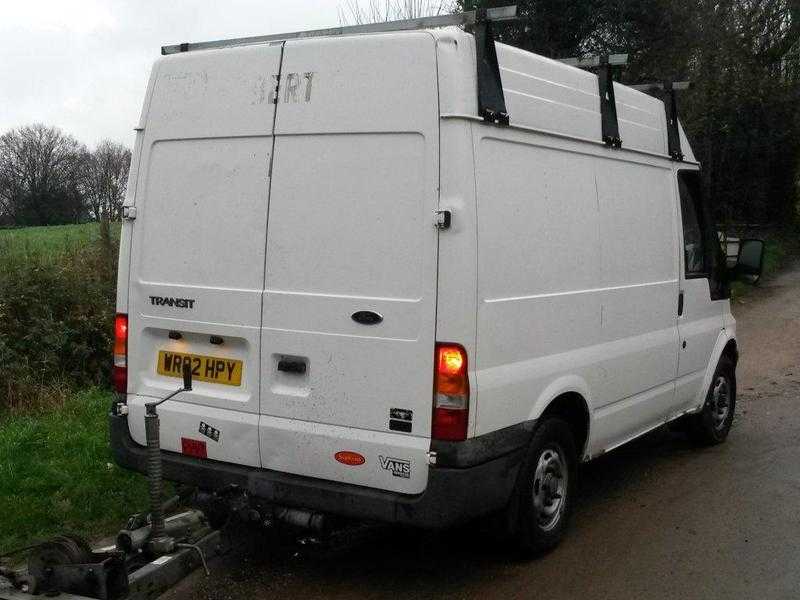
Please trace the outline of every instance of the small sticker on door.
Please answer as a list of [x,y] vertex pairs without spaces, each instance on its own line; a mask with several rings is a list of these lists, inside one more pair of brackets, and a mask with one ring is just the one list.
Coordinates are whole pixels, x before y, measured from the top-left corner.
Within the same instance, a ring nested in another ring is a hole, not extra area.
[[381,468],[390,472],[395,477],[406,478],[410,478],[411,472],[411,461],[409,460],[390,457],[379,456],[380,464]]
[[199,433],[211,439],[216,442],[219,442],[221,431],[211,426],[206,423],[201,421],[199,427]]
[[389,417],[389,430],[398,431],[409,433],[412,431],[413,421],[413,411],[409,409],[399,408],[390,408]]

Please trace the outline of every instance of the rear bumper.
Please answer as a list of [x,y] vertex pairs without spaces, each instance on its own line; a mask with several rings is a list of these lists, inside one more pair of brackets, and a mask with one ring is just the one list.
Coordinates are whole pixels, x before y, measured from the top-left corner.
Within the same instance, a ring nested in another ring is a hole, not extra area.
[[[426,490],[421,494],[413,496],[274,471],[200,459],[168,452],[162,453],[164,477],[169,480],[192,485],[209,490],[217,490],[233,485],[238,486],[263,501],[362,520],[370,520],[435,529],[448,527],[503,508],[510,498],[533,425],[527,423],[454,445],[435,443],[434,448],[447,466],[430,467]],[[109,420],[111,446],[115,460],[120,466],[143,473],[146,469],[145,447],[137,444],[130,436],[127,417],[111,414]]]

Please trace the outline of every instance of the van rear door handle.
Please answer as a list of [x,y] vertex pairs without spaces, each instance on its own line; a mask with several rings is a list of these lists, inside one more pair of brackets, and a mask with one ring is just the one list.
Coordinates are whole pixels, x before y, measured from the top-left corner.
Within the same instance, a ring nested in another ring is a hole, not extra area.
[[679,291],[678,302],[678,316],[682,316],[683,312],[684,304],[684,293],[683,291]]
[[297,374],[306,374],[306,363],[302,361],[282,359],[278,361],[277,369],[280,371]]

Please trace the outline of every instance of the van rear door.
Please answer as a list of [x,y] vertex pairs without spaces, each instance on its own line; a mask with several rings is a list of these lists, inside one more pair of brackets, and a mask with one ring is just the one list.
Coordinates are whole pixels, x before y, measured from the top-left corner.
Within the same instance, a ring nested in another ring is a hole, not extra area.
[[275,105],[273,77],[279,72],[281,49],[280,45],[226,49],[173,55],[160,60],[154,68],[152,99],[146,113],[133,233],[129,301],[129,420],[132,437],[140,444],[145,443],[143,402],[162,397],[181,386],[180,374],[182,361],[191,360],[194,371],[194,389],[159,407],[162,447],[166,450],[190,452],[218,460],[253,466],[260,465],[258,446],[260,334],[269,180]]
[[437,232],[432,222],[438,201],[438,105],[434,38],[426,32],[289,41],[285,44],[276,119],[275,152],[270,197],[261,355],[261,460],[264,468],[411,494],[422,492],[427,484],[427,454],[430,445],[435,319]]

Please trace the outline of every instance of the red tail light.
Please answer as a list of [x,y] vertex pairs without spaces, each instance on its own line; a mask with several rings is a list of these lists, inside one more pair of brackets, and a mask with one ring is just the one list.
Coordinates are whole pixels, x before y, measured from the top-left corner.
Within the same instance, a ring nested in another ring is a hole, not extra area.
[[127,392],[127,352],[128,330],[128,317],[124,314],[117,314],[115,318],[114,331],[114,340],[112,380],[114,389],[118,392],[123,394]]
[[434,407],[432,430],[432,437],[437,440],[454,441],[460,441],[467,438],[469,399],[469,387],[467,361],[467,353],[461,345],[446,343],[437,343],[435,357],[436,361],[435,372]]

